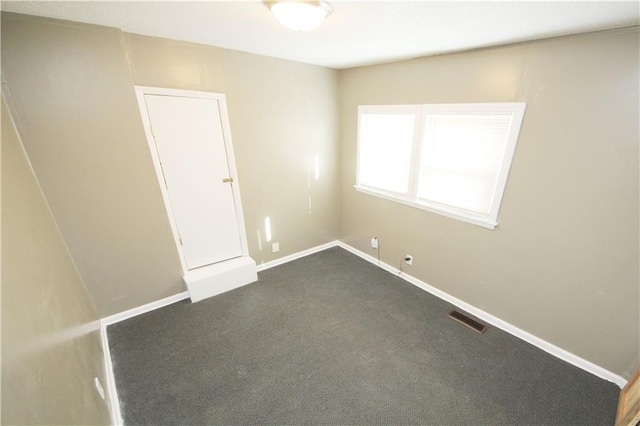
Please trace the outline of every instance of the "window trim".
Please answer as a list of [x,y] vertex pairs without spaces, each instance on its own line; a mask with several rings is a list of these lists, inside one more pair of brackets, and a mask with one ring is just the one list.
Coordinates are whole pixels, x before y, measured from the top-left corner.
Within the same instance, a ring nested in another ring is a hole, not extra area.
[[415,135],[419,134],[422,130],[422,105],[368,105],[368,106],[358,106],[358,116],[357,135],[358,139],[356,157],[356,183],[355,187],[362,189],[367,189],[380,194],[385,195],[393,200],[405,200],[404,193],[384,190],[364,185],[359,183],[360,175],[360,163],[361,145],[360,140],[361,116],[364,114],[388,114],[390,113],[412,115],[415,117],[414,124],[414,138],[411,150],[411,166],[409,171],[408,184],[408,193],[411,194],[411,189],[415,179],[413,175],[414,167],[416,160],[413,156],[416,143]]
[[[498,226],[497,219],[520,132],[526,108],[526,103],[516,102],[512,103],[473,103],[451,104],[395,105],[363,105],[358,107],[357,145],[356,156],[356,183],[354,187],[356,191],[420,209],[492,230]],[[501,113],[508,112],[512,114],[511,125],[497,178],[491,206],[487,215],[478,214],[438,203],[420,200],[418,198],[419,173],[425,126],[429,113],[461,113],[470,112],[481,114]],[[360,138],[361,116],[365,114],[377,114],[412,113],[416,116],[413,142],[411,150],[411,164],[409,172],[409,180],[406,193],[399,193],[383,190],[360,183],[361,142]]]

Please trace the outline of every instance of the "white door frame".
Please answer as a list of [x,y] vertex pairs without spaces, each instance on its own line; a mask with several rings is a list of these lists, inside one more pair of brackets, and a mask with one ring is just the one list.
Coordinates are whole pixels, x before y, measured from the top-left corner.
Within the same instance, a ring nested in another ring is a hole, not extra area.
[[157,180],[162,194],[165,207],[184,274],[186,274],[188,270],[177,227],[172,210],[168,191],[164,183],[164,178],[156,145],[144,97],[146,95],[161,95],[165,96],[210,99],[217,100],[219,108],[226,154],[230,176],[234,180],[231,184],[237,219],[239,228],[242,256],[249,256],[246,232],[238,179],[226,103],[225,94],[197,91],[140,86],[135,86],[136,95],[146,137],[156,173]]

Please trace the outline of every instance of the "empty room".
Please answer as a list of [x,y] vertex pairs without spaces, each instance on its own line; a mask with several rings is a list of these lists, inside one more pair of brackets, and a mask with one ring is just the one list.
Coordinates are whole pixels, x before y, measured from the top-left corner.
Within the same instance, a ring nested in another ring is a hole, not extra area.
[[117,424],[136,425],[259,424],[600,425],[637,426],[640,419],[640,4],[636,2],[568,2],[252,0],[195,2],[113,1],[85,2],[1,1],[2,144],[1,149],[1,424]]

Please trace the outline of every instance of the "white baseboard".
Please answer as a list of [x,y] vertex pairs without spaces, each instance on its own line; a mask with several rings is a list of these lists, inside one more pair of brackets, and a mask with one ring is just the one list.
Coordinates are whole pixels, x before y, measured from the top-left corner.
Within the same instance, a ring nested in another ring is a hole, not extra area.
[[[110,407],[112,420],[112,424],[119,426],[123,424],[113,370],[107,333],[107,326],[172,304],[189,298],[189,292],[187,291],[109,316],[105,317],[100,320],[100,331],[104,357],[106,384]],[[333,247],[338,246],[339,241],[334,241],[262,264],[257,266],[257,271],[262,271],[312,254]]]
[[185,299],[189,297],[188,292],[184,292],[153,302],[116,314],[100,319],[100,331],[104,357],[105,372],[107,392],[111,412],[112,424],[118,426],[123,425],[118,395],[116,386],[107,333],[107,326],[111,325],[116,323],[177,302]]
[[257,268],[258,272],[298,259],[339,245],[341,243],[337,240],[324,244],[305,250],[264,263],[258,265]]
[[[106,326],[155,310],[189,298],[189,292],[186,291],[181,293],[131,309],[112,315],[102,318],[101,322]],[[310,255],[341,244],[338,240],[324,244],[305,250],[264,263],[257,265],[258,272]]]
[[[435,296],[452,304],[486,322],[535,346],[554,356],[603,379],[610,381],[622,388],[628,383],[624,378],[577,356],[471,305],[385,263],[345,243],[337,240],[268,262],[258,265],[256,271],[262,271],[333,247],[338,246],[372,263],[389,272],[399,276],[419,288]],[[107,326],[169,305],[190,297],[188,292],[183,292],[148,304],[100,319],[102,343],[105,356],[105,364],[108,394],[110,399],[111,413],[115,425],[123,425],[113,372],[106,329]]]
[[189,298],[189,293],[185,291],[181,293],[153,302],[134,308],[103,318],[101,321],[105,326],[111,325],[116,323],[163,307],[164,307],[182,300]]
[[104,320],[100,320],[100,332],[102,345],[103,349],[105,373],[107,392],[107,396],[109,400],[110,411],[112,423],[114,425],[119,426],[123,425],[123,420],[121,414],[119,400],[115,383],[115,379],[113,371],[113,367],[111,358],[110,351],[106,329],[107,325]]
[[[100,322],[106,326],[155,310],[189,298],[189,292],[187,291],[153,302],[102,318]],[[339,241],[334,241],[321,245],[268,262],[256,266],[258,272],[289,262],[339,245]]]
[[379,262],[376,258],[338,240],[337,245],[354,254],[400,277],[419,288],[435,296],[452,304],[486,322],[541,349],[550,354],[605,380],[612,382],[622,388],[626,385],[627,381],[622,377],[578,356],[556,346],[509,323],[440,290],[384,262]]

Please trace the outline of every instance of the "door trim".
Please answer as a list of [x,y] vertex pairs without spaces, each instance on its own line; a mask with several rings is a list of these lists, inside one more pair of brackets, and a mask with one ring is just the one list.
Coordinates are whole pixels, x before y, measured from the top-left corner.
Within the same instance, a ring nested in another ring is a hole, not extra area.
[[236,166],[226,103],[226,98],[224,94],[208,92],[141,86],[134,86],[147,142],[154,167],[158,184],[161,191],[165,207],[184,275],[188,270],[178,230],[172,210],[168,192],[164,182],[164,177],[161,167],[159,157],[151,128],[151,124],[144,97],[146,95],[155,95],[175,97],[182,97],[217,100],[218,104],[227,160],[230,176],[233,180],[232,190],[239,230],[242,256],[249,256],[246,229],[245,225]]

